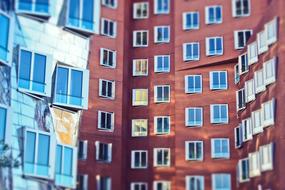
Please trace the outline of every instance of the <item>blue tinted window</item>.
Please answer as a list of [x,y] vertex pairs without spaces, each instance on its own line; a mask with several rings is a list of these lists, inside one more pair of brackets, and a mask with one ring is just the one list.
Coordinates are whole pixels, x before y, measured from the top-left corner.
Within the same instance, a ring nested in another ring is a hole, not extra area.
[[20,66],[19,83],[19,87],[22,88],[26,89],[30,89],[30,83],[31,67],[32,53],[24,50],[21,50],[20,57]]
[[80,0],[70,0],[69,3],[69,24],[76,27],[80,27]]
[[217,22],[221,21],[222,19],[222,14],[221,7],[216,7],[216,18]]
[[215,71],[217,72],[212,72],[211,75],[211,89],[217,90],[219,89],[224,90],[222,89],[227,89],[227,75],[226,71]]
[[28,132],[26,133],[25,146],[25,157],[24,161],[25,161],[24,167],[24,171],[27,173],[31,173],[32,174],[34,173],[35,161],[35,150],[36,138],[36,134],[33,132]]
[[62,163],[62,146],[58,145],[56,147],[56,166],[55,171],[56,169],[56,174],[60,174],[61,173]]
[[228,110],[227,105],[223,105],[224,104],[220,105],[213,105],[211,112],[212,112],[212,123],[227,123],[228,121]]
[[199,18],[198,17],[198,13],[194,13],[193,16],[193,27],[196,28],[197,28],[199,24],[198,20]]
[[201,76],[195,75],[197,76],[188,76],[188,80],[187,78],[188,82],[187,91],[189,93],[197,93],[202,92]]
[[64,163],[63,170],[63,174],[68,176],[72,176],[73,159],[73,150],[71,148],[65,147],[64,148],[64,156],[63,165]]
[[7,110],[3,108],[0,107],[0,141],[4,141],[5,139],[6,124],[7,114]]
[[89,30],[93,30],[93,26],[94,10],[94,4],[93,0],[83,0],[83,12],[82,27],[87,29]]
[[169,0],[156,0],[157,6],[156,4],[157,8],[157,13],[168,13],[169,11]]
[[32,9],[32,0],[19,0],[19,2],[17,3],[19,3],[18,7],[20,10],[24,10],[31,11]]
[[190,126],[201,126],[202,124],[202,109],[198,108],[189,108],[188,111],[188,118],[187,125]]
[[48,13],[49,11],[49,0],[36,0],[35,3],[35,11],[37,12]]
[[47,135],[39,134],[38,149],[37,167],[37,173],[38,175],[42,175],[47,176],[49,173],[49,155],[50,137]]
[[216,48],[218,53],[221,53],[222,51],[222,39],[221,38],[217,38],[216,41]]
[[68,68],[58,67],[57,70],[57,76],[56,93],[56,101],[60,103],[67,103],[68,89],[68,76],[69,70]]
[[209,8],[209,20],[210,22],[214,22],[215,17],[214,8]]
[[215,39],[211,38],[213,39],[209,39],[209,50],[210,54],[215,54]]
[[83,73],[82,71],[72,70],[71,71],[71,84],[70,89],[71,87],[70,93],[71,91],[70,98],[70,104],[77,105],[81,106],[82,104],[82,89]]
[[32,89],[33,90],[35,91],[44,93],[45,91],[45,82],[46,60],[46,56],[41,55],[39,54],[35,54],[34,61],[34,70],[33,74]]
[[1,28],[0,33],[0,60],[7,61],[8,57],[8,49],[9,27],[10,25],[9,18],[0,13],[0,24]]

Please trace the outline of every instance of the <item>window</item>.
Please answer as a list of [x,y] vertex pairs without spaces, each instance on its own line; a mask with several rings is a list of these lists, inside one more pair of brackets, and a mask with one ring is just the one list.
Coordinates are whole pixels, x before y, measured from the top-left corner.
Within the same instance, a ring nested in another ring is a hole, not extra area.
[[57,144],[56,149],[56,162],[55,171],[56,169],[55,178],[55,185],[67,187],[72,189],[76,187],[76,164],[77,160],[76,156],[76,152],[74,148],[69,146]]
[[7,128],[8,124],[7,123],[9,122],[8,115],[8,109],[5,108],[7,107],[1,106],[1,103],[0,105],[0,142],[5,142],[5,140],[7,136],[7,130],[8,126]]
[[203,125],[203,108],[201,107],[189,107],[191,108],[186,108],[185,111],[185,125],[191,127],[199,126],[197,127],[199,127]]
[[235,49],[240,49],[244,48],[246,44],[252,33],[252,31],[250,30],[238,30],[240,31],[235,31],[234,34],[235,45]]
[[268,50],[267,41],[267,32],[264,30],[260,32],[257,34],[257,38],[258,44],[257,42],[258,48],[258,54],[261,54],[267,51]]
[[210,85],[210,89],[215,90],[224,90],[228,88],[227,79],[227,71],[211,71],[210,74],[210,80],[211,78]]
[[137,182],[132,182],[131,185],[131,190],[147,190],[147,183]]
[[233,10],[232,9],[233,17],[240,17],[249,16],[250,14],[250,0],[232,0],[232,4]]
[[252,122],[252,126],[253,134],[257,134],[262,132],[263,130],[262,112],[261,108],[260,110],[257,110],[251,113]]
[[147,136],[148,132],[148,120],[146,119],[133,119],[132,122],[132,137]]
[[18,86],[20,90],[26,91],[35,94],[43,96],[50,96],[51,94],[51,69],[50,71],[51,65],[51,61],[50,57],[42,54],[32,52],[27,50],[21,49],[20,48],[19,57],[19,73]]
[[266,90],[266,87],[264,83],[263,69],[261,69],[256,71],[255,70],[254,75],[255,89],[255,93],[257,94],[261,92]]
[[240,55],[238,61],[239,59],[239,71],[240,75],[248,71],[249,68],[248,63],[248,58],[247,53]]
[[242,128],[240,124],[239,126],[234,129],[235,135],[235,146],[236,148],[240,148],[241,147],[243,142],[242,139]]
[[206,55],[209,56],[219,55],[223,55],[223,37],[209,37],[207,38],[206,39]]
[[264,81],[265,85],[268,85],[274,83],[276,80],[276,57],[274,57],[268,61],[264,62],[263,66],[264,72],[263,70],[264,77]]
[[209,6],[205,8],[206,18],[206,24],[218,24],[222,23],[222,6]]
[[110,38],[115,38],[117,33],[117,24],[116,22],[109,19],[103,18],[102,17],[101,24],[101,34],[105,36],[112,37]]
[[50,152],[50,148],[52,144],[50,134],[45,132],[36,131],[28,130],[28,128],[25,132],[24,163],[24,172],[27,176],[28,175],[36,176],[44,178],[50,178],[54,175],[52,175],[51,166]]
[[255,91],[254,80],[252,79],[245,82],[245,97],[247,98],[245,98],[247,103],[252,101],[255,100]]
[[248,45],[247,49],[248,59],[248,64],[250,65],[257,62],[258,60],[258,52],[257,47],[257,43],[256,41]]
[[251,139],[252,139],[252,124],[250,116],[249,118],[247,118],[243,120],[242,121],[242,128],[243,142],[245,142]]
[[240,183],[244,182],[249,181],[249,160],[250,159],[247,158],[239,160],[238,165],[238,179]]
[[265,127],[270,126],[274,124],[275,116],[275,99],[273,99],[271,100],[266,102],[262,104],[262,113],[263,123],[263,127]]
[[77,68],[62,66],[57,66],[56,71],[55,91],[54,100],[54,104],[61,106],[65,106],[75,108],[83,109],[87,109],[88,105],[88,98],[89,76],[89,72],[88,70],[84,70]]
[[112,68],[115,68],[116,66],[116,51],[111,50],[103,48],[101,48],[100,51],[100,65]]
[[94,15],[95,11],[94,10],[96,6],[94,0],[70,0],[68,4],[67,15],[67,22],[66,24],[68,28],[85,32],[91,32],[91,33],[95,30],[94,21]]
[[147,47],[148,45],[148,31],[144,30],[140,31],[134,31],[133,34],[133,47]]
[[86,174],[82,175],[78,175],[78,190],[88,190],[88,175]]
[[115,98],[115,81],[112,81],[103,79],[99,79],[99,96],[104,98],[113,99]]
[[267,145],[260,146],[259,150],[260,154],[260,163],[261,171],[268,171],[273,170],[273,147],[274,149],[273,143],[269,143],[271,144],[265,144]]
[[154,39],[155,43],[169,43],[170,41],[170,26],[157,26],[155,27],[154,28]]
[[204,190],[204,176],[186,176],[186,190]]
[[185,144],[185,159],[188,160],[201,160],[199,161],[203,160],[203,141],[186,141]]
[[154,166],[157,167],[165,167],[170,166],[170,149],[168,148],[154,148]]
[[184,43],[183,46],[183,60],[186,61],[192,61],[199,60],[200,58],[200,51],[199,42],[194,42],[190,43]]
[[211,156],[213,158],[226,158],[226,159],[230,158],[230,150],[229,139],[225,138],[213,138],[215,139],[211,139],[211,151],[212,149]]
[[154,0],[154,14],[169,14],[170,10],[170,0]]
[[244,88],[239,90],[236,92],[236,103],[237,109],[238,111],[245,108],[246,104],[245,97],[245,90]]
[[134,59],[133,62],[133,76],[147,76],[148,74],[148,59]]
[[134,3],[133,6],[133,18],[136,19],[143,19],[148,18],[149,14],[148,11],[149,13],[148,7],[149,9],[149,5],[148,2],[141,2],[137,3]]
[[223,174],[212,174],[212,190],[231,190],[231,175],[229,174],[225,174],[225,173]]
[[155,181],[153,182],[154,188],[154,190],[171,190],[171,183],[168,181]]
[[237,84],[240,80],[239,66],[237,63],[234,67],[234,75],[235,79],[234,77],[235,81],[235,84]]
[[111,131],[114,130],[114,113],[112,112],[98,111],[98,129],[102,130],[106,130],[109,131],[107,130]]
[[1,27],[0,34],[0,63],[10,65],[9,61],[12,55],[11,49],[12,42],[11,44],[12,31],[10,31],[11,29],[10,21],[10,17],[0,10],[0,23]]
[[101,176],[97,175],[96,177],[97,185],[97,190],[111,190],[111,177],[107,176]]
[[266,24],[265,23],[265,28],[267,33],[266,37],[267,35],[267,44],[270,45],[276,42],[277,40],[278,24],[278,20],[276,16],[275,18]]
[[260,167],[260,160],[259,153],[258,151],[256,152],[249,153],[249,176],[251,177],[255,177],[260,175],[261,174]]
[[211,111],[211,123],[216,124],[227,124],[229,122],[228,113],[228,104],[212,104],[210,105]]
[[154,126],[155,134],[159,135],[164,134],[169,134],[170,132],[170,117],[168,116],[158,116],[154,117]]
[[110,163],[112,160],[112,144],[110,143],[104,143],[97,141],[95,142],[96,152],[96,160],[99,161],[106,162]]
[[186,76],[185,77],[185,93],[202,93],[202,75],[188,75]]
[[184,30],[188,30],[199,29],[199,12],[186,12],[184,13],[183,14],[183,28]]
[[132,160],[131,164],[131,168],[147,168],[147,162],[148,158],[147,155],[147,151],[143,150],[135,150],[131,152],[132,155],[131,160]]
[[48,17],[50,13],[49,12],[49,8],[50,4],[49,0],[18,0],[17,3],[17,12],[22,13],[26,13],[39,16],[42,17]]
[[170,72],[170,55],[156,55],[158,56],[154,56],[154,71],[157,73],[161,73]]
[[132,105],[135,106],[144,106],[148,105],[148,89],[133,89],[132,94]]
[[117,6],[117,0],[102,0],[102,5],[103,5],[110,8],[116,8]]
[[157,103],[170,102],[170,85],[158,85],[154,87],[154,98],[155,96],[154,102]]
[[88,145],[88,141],[86,140],[79,140],[78,151],[78,158],[81,160],[86,160],[87,158]]

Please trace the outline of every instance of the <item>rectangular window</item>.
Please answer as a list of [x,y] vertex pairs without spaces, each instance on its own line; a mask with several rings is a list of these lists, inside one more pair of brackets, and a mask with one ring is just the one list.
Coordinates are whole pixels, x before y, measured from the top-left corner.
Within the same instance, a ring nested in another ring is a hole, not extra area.
[[117,34],[117,22],[114,21],[109,19],[103,18],[101,20],[101,34],[108,37],[115,38]]
[[228,104],[212,104],[210,105],[211,111],[211,123],[216,124],[227,124],[229,122],[228,113]]
[[264,80],[263,69],[262,69],[255,71],[254,74],[255,90],[256,95],[257,94],[261,92],[266,90],[266,85],[265,87]]
[[192,93],[190,94],[198,93],[202,93],[203,86],[202,83],[202,75],[189,75],[185,76],[185,93]]
[[199,161],[203,160],[203,141],[186,141],[185,144],[185,159],[188,160],[199,160]]
[[248,58],[247,53],[240,55],[238,59],[239,61],[239,71],[240,75],[246,73],[244,72],[248,72],[249,68],[248,62]]
[[236,49],[240,49],[244,48],[247,42],[252,34],[252,31],[250,30],[241,30],[237,31],[234,31],[235,48]]
[[157,116],[155,117],[154,118],[154,128],[155,134],[159,135],[166,134],[170,134],[170,117],[168,116]]
[[100,48],[100,65],[112,68],[115,68],[116,66],[116,51],[115,51],[108,49],[104,48]]
[[236,92],[236,101],[237,111],[238,111],[245,108],[246,107],[245,94],[245,89],[243,89],[245,88],[241,89],[237,91]]
[[235,83],[236,85],[240,80],[240,75],[239,66],[237,63],[234,67],[234,71]]
[[267,35],[267,44],[270,45],[276,42],[277,41],[278,29],[278,19],[276,16],[275,18],[266,24],[265,23],[265,28],[267,33],[266,37]]
[[211,157],[215,159],[226,158],[224,159],[229,159],[230,157],[230,148],[229,139],[227,138],[214,138],[212,139],[211,140]]
[[34,131],[30,130],[26,130],[25,132],[25,136],[24,159],[24,171],[25,175],[40,176],[38,177],[46,178],[50,178],[52,177],[50,153],[50,148],[52,144],[50,134],[46,132]]
[[77,186],[78,190],[88,190],[88,175],[86,174],[82,175],[78,175],[77,180],[78,180],[78,184]]
[[67,11],[67,21],[66,26],[71,29],[78,30],[82,32],[89,32],[93,33],[95,29],[94,22],[95,4],[94,0],[69,0]]
[[51,69],[50,71],[51,65],[51,60],[49,56],[38,53],[37,53],[22,49],[20,49],[19,52],[19,73],[18,86],[20,90],[26,91],[35,94],[43,96],[48,96],[48,98],[51,94]]
[[157,43],[169,43],[170,41],[170,26],[157,26],[155,27],[154,28],[154,42]]
[[133,89],[132,94],[132,105],[135,106],[147,106],[148,104],[148,89]]
[[65,106],[75,108],[83,109],[87,109],[88,105],[88,99],[89,77],[89,71],[87,70],[83,70],[78,68],[62,66],[57,66],[56,69],[55,93],[54,98],[54,104],[61,106]]
[[260,160],[260,155],[258,151],[256,152],[249,153],[249,176],[252,177],[260,176],[261,175]]
[[260,109],[261,110],[257,110],[251,113],[252,123],[253,136],[254,135],[260,133],[263,131],[263,127],[262,114],[262,110]]
[[262,104],[262,113],[263,123],[263,127],[267,127],[273,125],[274,125],[275,117],[275,99],[273,99],[271,100],[266,102]]
[[265,62],[264,62],[263,66],[264,72],[263,70],[264,74],[264,81],[265,85],[268,85],[274,83],[276,80],[276,57],[273,57],[273,58]]
[[133,76],[147,76],[148,74],[148,59],[134,59],[133,62]]
[[148,132],[148,120],[146,119],[133,119],[132,122],[132,137],[134,137],[147,136]]
[[243,159],[242,159],[238,161],[238,168],[237,166],[238,172],[238,179],[240,183],[244,182],[249,181],[249,159],[247,158]]
[[97,185],[97,190],[109,190],[113,189],[111,187],[111,177],[107,176],[101,176],[97,175],[96,177]]
[[154,167],[170,167],[170,149],[168,148],[154,148]]
[[88,147],[88,141],[86,140],[80,140],[78,144],[78,159],[82,160],[86,160],[87,159]]
[[112,162],[112,143],[104,143],[97,141],[95,142],[96,152],[96,159],[97,161],[106,162],[108,163]]
[[8,110],[4,107],[0,105],[0,142],[5,142],[5,140],[7,135],[7,131],[6,131],[8,127],[7,128],[8,124],[7,123],[9,122],[8,117]]
[[255,41],[248,45],[247,49],[248,59],[248,64],[250,65],[256,63],[258,60],[258,53],[257,42]]
[[114,120],[115,116],[114,112],[108,112],[102,111],[98,111],[98,129],[102,130],[113,131],[114,129]]
[[148,159],[147,152],[146,150],[135,150],[131,152],[131,168],[135,169],[136,168],[147,168],[148,162],[147,164]]
[[274,149],[273,151],[274,146],[273,145],[275,144],[271,143],[269,144],[267,144],[259,147],[260,157],[261,171],[268,171],[273,170],[273,153]]
[[115,98],[115,81],[112,81],[103,79],[99,79],[99,96],[104,98],[113,99]]
[[228,88],[227,75],[227,71],[211,71],[210,74],[210,89],[213,90],[226,90]]
[[204,176],[186,176],[186,190],[204,190],[205,186],[204,188]]
[[206,55],[208,56],[223,55],[223,37],[207,37],[206,40]]
[[139,182],[138,182],[132,182],[131,185],[131,190],[147,190],[147,186],[148,188],[147,183]]
[[267,39],[267,32],[264,30],[258,33],[257,34],[257,40],[258,44],[257,42],[258,48],[258,54],[261,54],[267,51],[268,50]]
[[205,13],[206,13],[205,17],[206,21],[205,20],[206,24],[218,24],[222,23],[222,6],[215,5],[217,6],[209,6],[205,8]]
[[154,0],[154,14],[169,14],[170,12],[170,0]]
[[250,102],[254,100],[255,100],[255,89],[254,80],[252,79],[245,82],[245,89],[246,103]]
[[186,108],[185,111],[185,125],[189,127],[193,127],[197,126],[199,127],[203,125],[203,108],[201,107],[189,107],[191,108]]
[[138,3],[134,3],[133,6],[133,18],[136,19],[145,19],[149,17],[149,3],[147,2],[140,2]]
[[153,182],[154,188],[152,189],[157,190],[171,190],[171,182],[169,181],[155,181]]
[[183,13],[183,30],[192,30],[199,29],[199,12],[187,12]]
[[240,148],[241,147],[243,142],[242,139],[242,126],[240,125],[234,129],[235,135],[235,148]]
[[118,4],[117,0],[102,0],[102,5],[103,5],[110,8],[117,8],[117,2]]
[[242,121],[242,128],[243,142],[245,142],[251,139],[252,139],[252,122],[250,117],[248,118],[247,118],[243,120]]
[[133,31],[133,47],[147,47],[148,45],[148,31],[146,30],[142,30],[140,31]]
[[11,30],[10,17],[5,13],[0,10],[0,23],[1,27],[0,34],[0,63],[10,65],[10,63],[9,61],[12,54],[11,53],[11,42],[12,34],[10,30]]
[[73,189],[76,188],[76,167],[77,157],[76,155],[77,151],[72,147],[64,145],[57,144],[56,147],[56,158],[55,171],[56,169],[55,176],[55,185],[60,186],[62,186]]
[[17,12],[21,13],[25,13],[30,14],[36,16],[40,16],[41,18],[50,16],[50,9],[49,11],[50,4],[49,0],[18,0],[17,3]]
[[242,17],[249,16],[250,14],[250,0],[232,0],[232,13],[233,17]]
[[170,72],[170,55],[156,55],[158,56],[154,56],[154,72],[157,73],[161,73]]
[[215,173],[217,174],[212,174],[212,190],[231,190],[231,176],[230,174],[222,173],[224,174],[219,174]]
[[184,43],[183,46],[183,60],[186,61],[195,61],[200,59],[200,47],[199,42],[193,42],[191,43]]
[[170,102],[170,85],[156,85],[158,86],[154,86],[154,101],[155,103],[159,103]]

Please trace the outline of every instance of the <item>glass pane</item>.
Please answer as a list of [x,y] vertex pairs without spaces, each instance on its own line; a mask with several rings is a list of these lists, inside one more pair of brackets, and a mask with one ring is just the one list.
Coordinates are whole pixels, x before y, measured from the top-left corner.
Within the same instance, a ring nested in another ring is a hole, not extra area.
[[62,170],[62,146],[58,145],[56,147],[56,174],[61,174]]
[[193,58],[198,59],[199,53],[199,51],[198,44],[194,44],[193,47]]
[[162,93],[163,88],[162,87],[158,87],[157,90],[157,99],[158,101],[162,101],[163,100],[162,95],[163,91]]
[[227,83],[226,72],[222,72],[218,73],[220,74],[220,88],[227,88]]
[[197,151],[196,155],[197,153],[197,158],[202,158],[202,144],[200,143],[196,143],[196,153]]
[[93,21],[94,13],[93,15],[94,11],[94,1],[92,0],[83,0],[83,10],[82,27],[89,30],[93,30]]
[[196,123],[195,120],[195,110],[193,109],[189,109],[188,113],[189,121],[188,121],[190,125],[194,125]]
[[216,15],[217,21],[221,21],[222,19],[222,11],[220,7],[216,7]]
[[198,22],[198,15],[199,14],[195,13],[193,15],[193,25],[194,27],[198,27],[199,23]]
[[41,55],[39,54],[35,54],[34,63],[33,79],[32,84],[32,90],[43,93],[45,92],[45,81],[46,63],[46,56]]
[[0,13],[0,23],[1,27],[0,34],[0,60],[2,60],[7,61],[8,47],[8,39],[9,29],[9,25],[10,25],[8,17],[5,16]]
[[107,114],[107,128],[110,129],[112,128],[112,120],[111,122],[112,115],[111,114]]
[[34,173],[35,165],[35,148],[36,138],[36,134],[32,132],[28,132],[26,133],[25,146],[25,157],[24,162],[25,160],[24,171],[27,173],[33,174]]
[[19,0],[18,9],[21,10],[26,10],[31,11],[32,9],[32,0]]
[[80,0],[70,0],[69,3],[69,18],[68,22],[71,26],[80,27]]
[[221,38],[217,38],[216,41],[216,47],[217,53],[222,53],[222,39]]
[[212,88],[215,89],[219,88],[220,85],[218,84],[220,83],[219,78],[219,73],[217,72],[213,72],[212,75]]
[[6,123],[7,112],[6,109],[0,107],[0,141],[4,141],[5,139]]
[[141,155],[141,164],[142,166],[146,166],[147,159],[146,156],[146,152],[142,152]]
[[198,124],[202,124],[202,110],[200,109],[196,109],[196,123]]
[[169,89],[170,91],[169,87],[165,87],[163,88],[164,92],[164,101],[169,101]]
[[194,77],[193,76],[189,76],[188,79],[188,89],[190,92],[194,92],[195,91],[194,84]]
[[38,150],[37,167],[37,174],[40,175],[48,176],[49,172],[49,153],[50,141],[50,137],[47,135],[40,134],[39,137],[38,146]]
[[49,0],[36,0],[35,5],[35,11],[37,12],[48,13],[49,11]]
[[72,176],[73,159],[73,150],[71,148],[65,147],[64,148],[64,155],[63,170],[63,174],[68,176]]
[[169,61],[170,61],[168,56],[165,56],[164,59],[164,69],[166,72],[169,68]]
[[30,81],[31,67],[32,53],[24,50],[21,50],[20,55],[20,66],[19,83],[19,87],[22,88],[29,89],[30,87]]
[[214,122],[220,122],[220,107],[218,106],[213,106],[213,110],[214,114],[213,112]]
[[108,82],[107,84],[108,84],[107,88],[108,87],[107,91],[109,93],[107,95],[108,97],[112,97],[112,82]]
[[138,167],[140,166],[140,152],[135,152],[134,156],[135,158],[134,157],[135,166]]
[[195,146],[194,145],[196,144],[192,143],[189,143],[189,158],[191,159],[195,158]]
[[214,54],[215,52],[215,39],[209,39],[209,52],[210,54]]
[[59,67],[57,69],[57,76],[56,93],[56,102],[63,103],[67,104],[68,88],[68,76],[69,70],[67,68]]
[[243,0],[243,12],[244,14],[248,14],[249,12],[249,4],[248,0]]
[[227,120],[227,106],[223,105],[222,107],[221,105],[221,120],[224,122],[228,121]]
[[210,22],[214,22],[215,17],[214,12],[214,8],[209,8],[209,13],[208,11],[209,15],[209,20]]
[[71,87],[70,94],[70,104],[81,106],[82,104],[82,89],[83,75],[83,71],[71,70],[71,84],[70,89]]
[[157,132],[160,133],[164,130],[162,130],[162,125],[163,119],[161,118],[157,118]]
[[169,123],[169,119],[168,118],[164,118],[164,132],[169,132],[169,128],[170,124]]
[[201,79],[200,81],[201,77],[199,76],[195,76],[195,89],[197,90],[194,90],[198,92],[202,90],[201,87]]

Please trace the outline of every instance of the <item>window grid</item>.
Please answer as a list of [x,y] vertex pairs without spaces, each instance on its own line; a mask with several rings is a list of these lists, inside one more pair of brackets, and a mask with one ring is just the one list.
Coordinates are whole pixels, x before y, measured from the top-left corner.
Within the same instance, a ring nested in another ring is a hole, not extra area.
[[183,14],[183,29],[186,30],[192,30],[199,29],[199,12],[186,12],[184,13]]
[[155,30],[154,35],[155,43],[169,43],[170,41],[170,26],[157,26],[155,27],[154,28],[154,32]]
[[186,61],[196,61],[200,59],[200,46],[199,42],[193,42],[191,43],[187,43],[183,44],[183,60]]
[[186,141],[185,144],[185,150],[186,148],[185,155],[186,153],[185,159],[188,160],[193,160],[202,161],[203,159],[203,141]]
[[154,98],[155,96],[154,102],[157,103],[165,103],[170,102],[170,85],[158,85],[154,87]]
[[216,124],[227,124],[229,122],[228,113],[228,104],[212,104],[210,105],[211,109],[211,123]]
[[166,134],[170,134],[170,117],[168,116],[158,116],[154,117],[155,134],[159,135]]
[[230,157],[230,152],[229,139],[225,138],[213,138],[215,139],[211,139],[211,143],[212,155],[211,157],[215,159],[220,158],[229,159]]
[[223,37],[210,37],[206,38],[206,55],[208,56],[223,55]]

